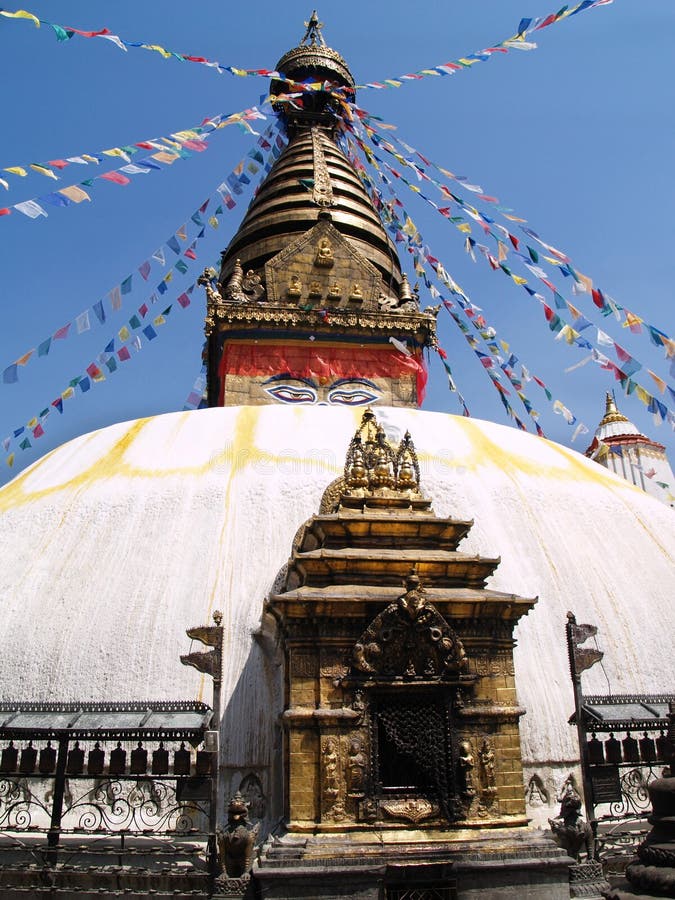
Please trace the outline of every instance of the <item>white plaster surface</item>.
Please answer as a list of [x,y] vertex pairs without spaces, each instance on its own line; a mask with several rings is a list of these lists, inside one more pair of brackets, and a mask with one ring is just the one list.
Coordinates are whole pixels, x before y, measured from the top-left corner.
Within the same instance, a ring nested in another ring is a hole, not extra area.
[[[224,612],[225,652],[223,748],[226,766],[267,766],[275,750],[278,665],[251,636],[259,627],[263,600],[289,555],[295,530],[318,509],[322,491],[341,472],[346,449],[363,411],[326,407],[286,407],[269,405],[171,414],[113,426],[75,440],[46,456],[0,491],[0,696],[4,699],[165,699],[198,697],[210,703],[210,686],[195,670],[183,667],[177,658],[191,649],[184,628],[205,623],[217,607]],[[532,765],[575,760],[575,732],[566,722],[573,709],[564,634],[566,610],[598,626],[605,670],[613,693],[675,689],[673,634],[675,555],[675,512],[571,450],[504,426],[437,413],[377,408],[388,432],[399,436],[409,428],[419,452],[425,489],[437,514],[475,519],[475,526],[460,550],[501,556],[501,564],[489,585],[540,600],[517,629],[516,671],[520,702],[529,710],[521,723],[524,759]],[[607,692],[608,684],[598,665],[584,676],[585,692]]]

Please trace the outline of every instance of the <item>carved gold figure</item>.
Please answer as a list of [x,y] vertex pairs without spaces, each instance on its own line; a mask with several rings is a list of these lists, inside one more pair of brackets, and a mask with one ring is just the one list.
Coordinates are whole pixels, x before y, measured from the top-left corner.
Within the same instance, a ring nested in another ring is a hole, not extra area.
[[289,298],[300,298],[302,291],[302,284],[299,276],[295,275],[291,275],[290,278],[288,288],[286,293]]
[[332,248],[329,240],[327,237],[323,237],[319,243],[315,259],[315,265],[321,267],[329,268],[333,266],[334,262],[334,257]]

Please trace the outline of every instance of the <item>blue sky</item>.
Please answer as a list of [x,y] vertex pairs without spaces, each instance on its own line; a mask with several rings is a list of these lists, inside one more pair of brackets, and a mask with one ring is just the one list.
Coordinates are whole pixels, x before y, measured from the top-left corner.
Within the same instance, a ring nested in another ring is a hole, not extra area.
[[[398,136],[441,165],[465,176],[518,212],[543,239],[568,253],[576,267],[620,303],[670,335],[675,332],[673,306],[674,260],[670,214],[675,202],[675,61],[669,41],[675,30],[675,6],[662,0],[615,0],[615,4],[588,11],[539,32],[536,51],[498,56],[448,78],[426,78],[395,90],[361,92],[357,99],[363,107],[398,126]],[[257,103],[267,87],[264,79],[238,78],[141,50],[124,53],[105,40],[77,38],[58,44],[52,30],[0,18],[0,82],[3,86],[0,168],[80,155],[170,134],[217,114],[237,111]],[[95,181],[90,202],[63,209],[48,207],[49,217],[31,220],[16,212],[0,219],[0,370],[104,296],[137,270],[194,212],[252,146],[252,137],[233,126],[211,136],[209,149],[152,174],[133,176],[128,186]],[[552,0],[480,0],[344,2],[319,9],[327,42],[345,55],[358,82],[377,80],[451,61],[511,35],[523,16],[542,16],[557,10]],[[120,36],[246,68],[272,68],[283,53],[298,42],[311,9],[305,2],[232,4],[201,0],[198,4],[27,0],[23,7],[51,22],[92,30],[106,27]],[[463,236],[410,192],[401,196],[431,249],[515,353],[592,432],[601,416],[612,377],[591,362],[567,374],[587,353],[553,339],[538,304],[479,257],[475,265],[463,251]],[[45,434],[25,453],[17,449],[13,471],[0,454],[2,481],[49,450],[78,434],[115,422],[181,409],[200,369],[203,296],[196,290],[187,310],[176,305],[156,338],[85,395],[79,392],[44,422]],[[0,384],[0,439],[39,414],[91,363],[149,294],[166,270],[154,263],[145,292],[136,286],[118,313],[79,336],[74,333],[20,370],[17,384]],[[450,318],[440,313],[440,334],[457,382],[473,416],[507,423],[495,390]],[[645,366],[635,377],[663,401],[646,369],[669,376],[663,351],[614,322],[596,317],[589,297],[564,294]],[[244,200],[198,243],[198,259],[149,315],[156,316],[223,250],[246,209]],[[24,178],[6,175],[11,190],[0,190],[0,205],[10,205],[101,173],[102,168],[70,166],[56,183],[35,172]],[[569,445],[574,429],[553,412],[542,391],[532,382],[524,386],[548,437]],[[675,439],[667,424],[658,428],[637,398],[623,398],[617,386],[618,406],[649,436],[666,444],[675,459]],[[461,412],[438,359],[433,357],[426,409]],[[581,435],[573,446],[583,451],[591,436]]]

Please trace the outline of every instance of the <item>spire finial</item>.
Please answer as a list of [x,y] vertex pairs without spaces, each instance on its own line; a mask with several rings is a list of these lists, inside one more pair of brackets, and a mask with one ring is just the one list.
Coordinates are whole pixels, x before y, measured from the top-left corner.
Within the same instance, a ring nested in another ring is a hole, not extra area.
[[319,21],[317,11],[313,10],[312,14],[308,22],[304,22],[306,31],[299,45],[301,46],[309,43],[310,46],[326,46],[322,33],[323,23]]
[[613,391],[606,391],[606,403],[605,416],[611,413],[615,413],[618,411],[616,405],[615,399]]

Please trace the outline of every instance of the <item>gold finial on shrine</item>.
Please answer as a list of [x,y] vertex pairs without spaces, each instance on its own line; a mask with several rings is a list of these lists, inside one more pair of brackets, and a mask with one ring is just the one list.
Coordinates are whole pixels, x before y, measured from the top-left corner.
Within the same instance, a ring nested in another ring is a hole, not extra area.
[[305,34],[300,42],[300,46],[308,44],[311,46],[326,46],[322,33],[323,23],[319,21],[317,11],[313,10],[312,14],[308,22],[303,23],[306,29]]

